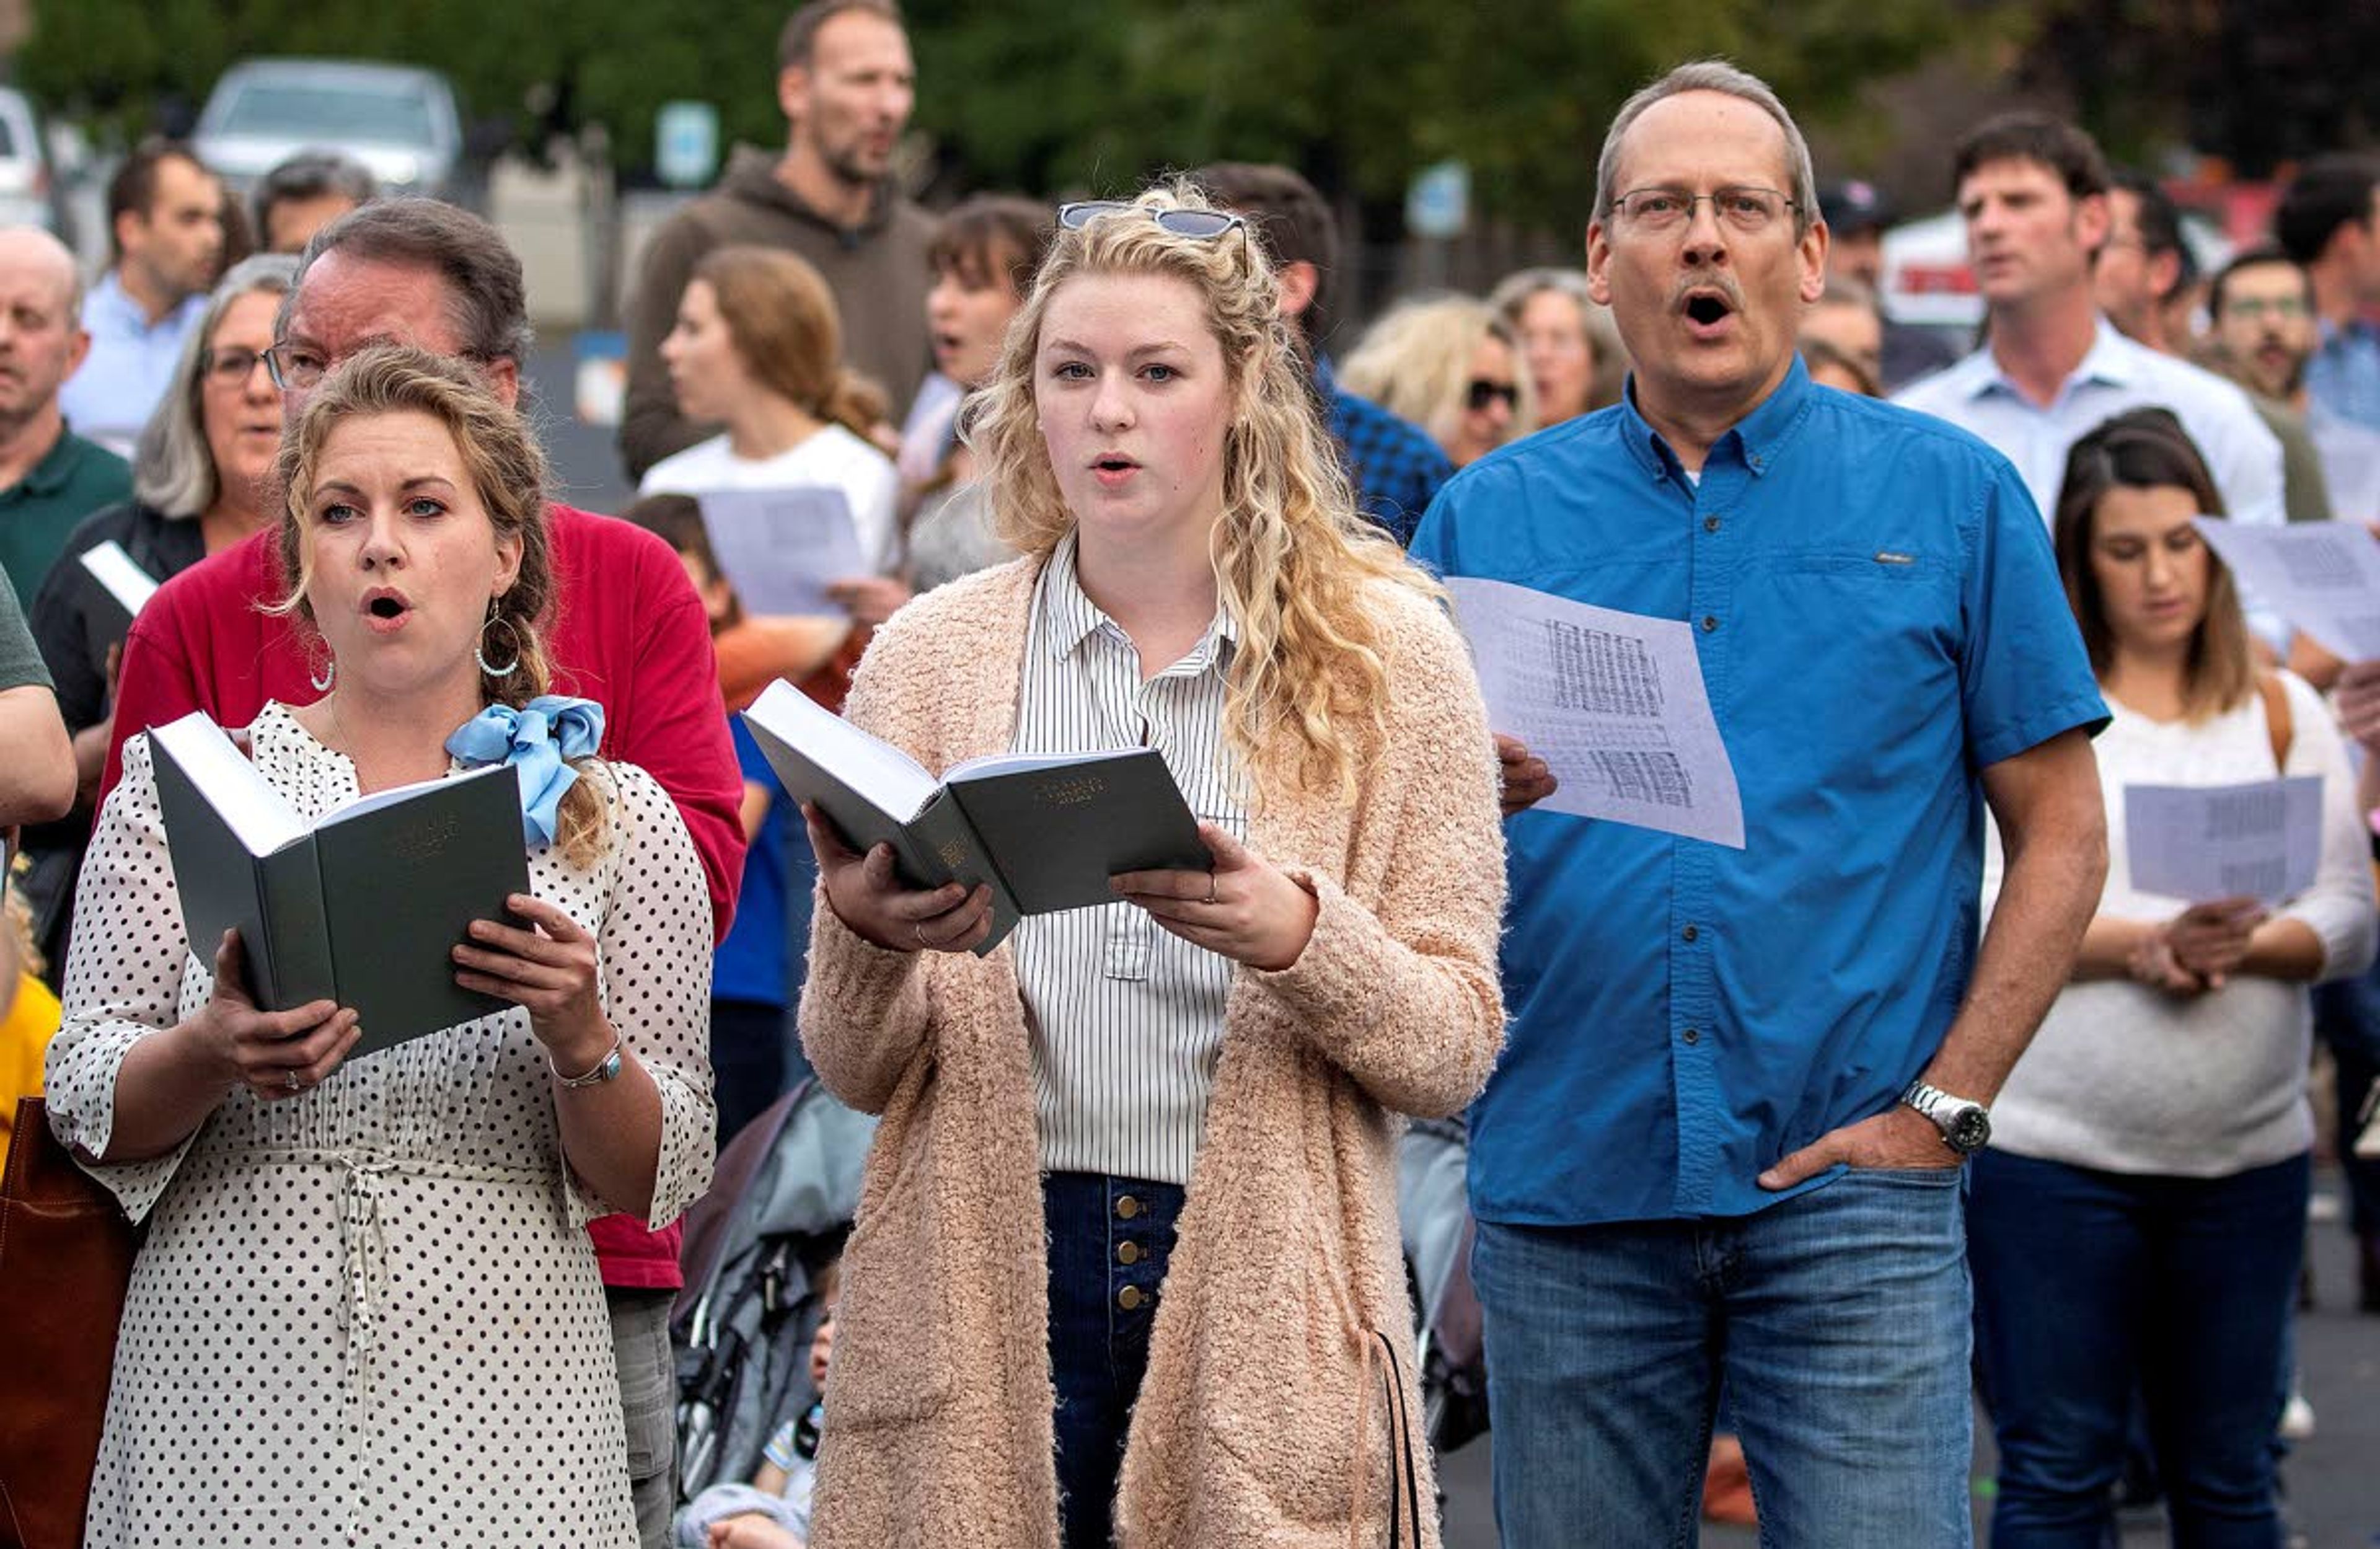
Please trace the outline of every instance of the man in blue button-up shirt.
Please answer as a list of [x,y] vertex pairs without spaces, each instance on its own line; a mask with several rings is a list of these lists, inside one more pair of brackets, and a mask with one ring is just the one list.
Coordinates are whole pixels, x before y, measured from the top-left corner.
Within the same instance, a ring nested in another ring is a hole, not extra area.
[[[1446,573],[1512,580],[1596,604],[1694,622],[1709,697],[1741,784],[1747,841],[1741,851],[1607,822],[1527,811],[1509,823],[1512,909],[1502,964],[1512,1021],[1504,1061],[1471,1116],[1475,1281],[1485,1312],[1500,1530],[1506,1546],[1638,1545],[1690,1531],[1719,1384],[1745,1445],[1770,1543],[1897,1549],[1967,1543],[1969,1304],[1958,1178],[1980,1117],[2063,981],[2103,883],[2106,835],[2089,735],[2107,715],[2058,580],[2044,525],[2008,460],[1940,421],[1812,385],[1793,348],[1800,311],[1822,290],[1827,233],[1815,216],[1808,151],[1768,89],[1729,66],[1685,66],[1624,106],[1606,141],[1588,248],[1591,284],[1611,306],[1635,366],[1625,402],[1495,453],[1452,481],[1425,518],[1413,551]],[[1986,806],[2007,839],[2011,884],[1977,950],[1978,884]],[[1524,787],[1533,761],[1508,747],[1507,772]]]

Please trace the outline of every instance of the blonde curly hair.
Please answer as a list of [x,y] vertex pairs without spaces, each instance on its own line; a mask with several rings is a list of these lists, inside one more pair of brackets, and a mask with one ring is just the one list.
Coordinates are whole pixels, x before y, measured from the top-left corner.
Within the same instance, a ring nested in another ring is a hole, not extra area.
[[[518,539],[521,557],[512,587],[491,604],[488,633],[500,650],[511,647],[514,671],[480,675],[480,703],[520,707],[552,689],[555,676],[545,639],[556,592],[547,511],[549,470],[540,448],[521,418],[463,364],[410,346],[382,345],[361,350],[329,374],[285,433],[272,476],[279,505],[275,549],[289,592],[268,610],[315,624],[307,589],[311,579],[309,545],[316,523],[310,504],[316,471],[333,432],[346,421],[416,411],[440,421],[449,433],[497,536]],[[598,757],[571,761],[585,777],[573,785],[559,802],[557,843],[573,865],[589,866],[611,841],[607,773]]]
[[1355,733],[1384,729],[1388,677],[1384,628],[1366,594],[1380,584],[1439,597],[1440,589],[1358,513],[1345,465],[1320,421],[1316,393],[1279,312],[1276,277],[1269,259],[1245,226],[1214,238],[1176,236],[1139,213],[1214,208],[1196,187],[1179,180],[1143,190],[1126,210],[1093,216],[1078,230],[1060,230],[1007,336],[992,378],[969,404],[963,435],[980,462],[998,534],[1019,552],[1047,558],[1073,529],[1038,421],[1035,366],[1043,322],[1054,293],[1076,275],[1123,274],[1175,277],[1197,291],[1226,366],[1234,412],[1224,440],[1223,511],[1209,538],[1219,599],[1239,635],[1226,679],[1225,738],[1260,796],[1269,780],[1353,796],[1362,751]]

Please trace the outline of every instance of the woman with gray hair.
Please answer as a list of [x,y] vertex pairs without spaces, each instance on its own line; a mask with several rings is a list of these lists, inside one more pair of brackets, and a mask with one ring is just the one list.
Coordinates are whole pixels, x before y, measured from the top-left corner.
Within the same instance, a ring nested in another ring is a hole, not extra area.
[[114,661],[127,632],[123,614],[80,562],[80,555],[112,540],[150,578],[162,581],[260,530],[271,520],[263,487],[280,443],[283,400],[259,357],[272,342],[274,315],[290,287],[296,260],[285,255],[259,255],[237,264],[214,289],[199,326],[191,330],[163,396],[135,449],[133,499],[94,511],[75,529],[35,598],[30,622],[75,744],[79,798],[76,813],[26,837],[37,932],[52,964],[62,964],[73,880],[91,825],[90,807],[113,731]]
[[1536,389],[1538,426],[1550,425],[1618,403],[1627,370],[1622,346],[1608,309],[1593,300],[1585,273],[1555,266],[1520,270],[1500,282],[1489,295],[1489,304],[1504,318],[1516,335],[1525,369]]

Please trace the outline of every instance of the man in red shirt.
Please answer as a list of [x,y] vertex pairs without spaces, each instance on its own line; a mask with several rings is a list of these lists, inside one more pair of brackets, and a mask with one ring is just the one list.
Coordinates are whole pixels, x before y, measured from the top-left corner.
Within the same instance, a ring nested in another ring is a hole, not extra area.
[[[721,934],[731,917],[746,845],[738,814],[742,785],[717,683],[706,612],[674,553],[653,535],[625,522],[556,505],[549,507],[556,594],[549,635],[557,691],[587,697],[605,706],[604,754],[646,768],[674,798],[704,865]],[[442,201],[407,199],[368,204],[325,227],[311,242],[279,321],[270,362],[293,425],[323,372],[370,344],[404,343],[476,362],[499,396],[516,403],[528,334],[521,265],[493,227]],[[264,611],[286,593],[268,530],[169,579],[140,615],[125,649],[103,795],[118,778],[123,738],[200,708],[225,726],[246,726],[269,698],[294,704],[319,699],[306,644],[289,619]],[[674,1488],[674,1372],[666,1324],[679,1277],[679,1226],[651,1234],[623,1215],[589,1226],[610,1299],[640,1530],[648,1549],[665,1543]]]

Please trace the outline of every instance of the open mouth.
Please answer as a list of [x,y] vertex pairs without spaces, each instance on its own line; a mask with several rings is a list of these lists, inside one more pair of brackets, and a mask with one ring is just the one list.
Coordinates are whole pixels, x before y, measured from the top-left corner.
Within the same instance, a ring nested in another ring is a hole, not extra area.
[[368,617],[377,625],[395,625],[406,618],[410,611],[409,604],[402,594],[392,590],[381,590],[368,595],[364,604],[364,610]]
[[1712,292],[1697,292],[1687,299],[1683,311],[1688,320],[1698,325],[1707,327],[1715,325],[1726,319],[1733,310],[1723,297]]

